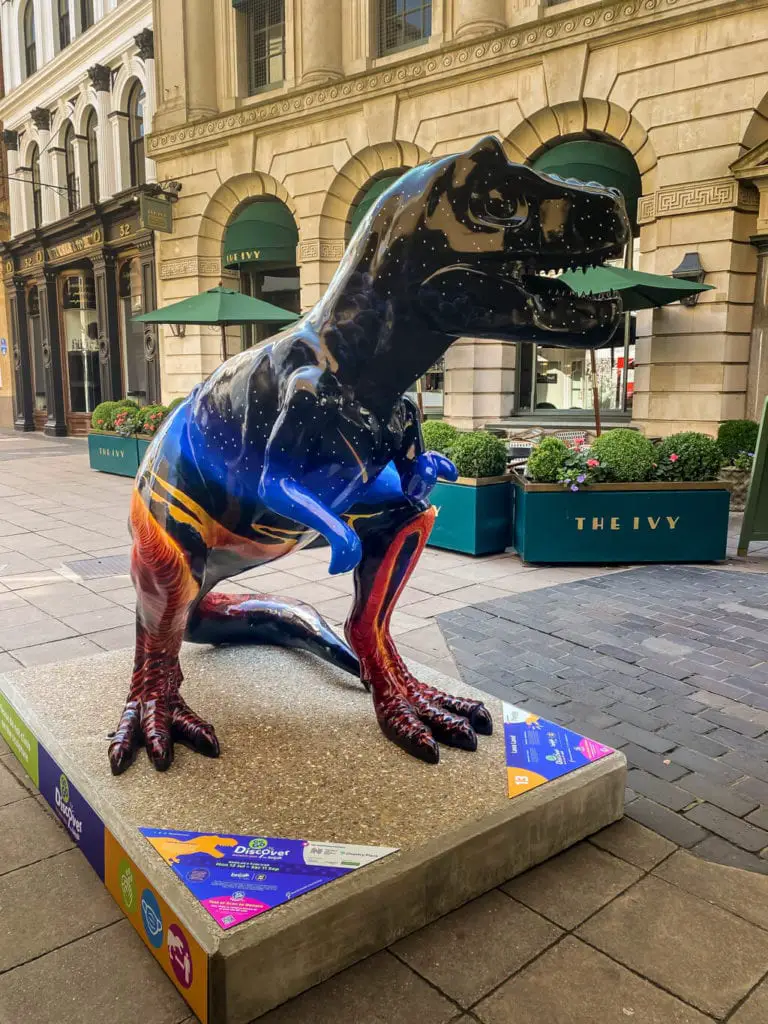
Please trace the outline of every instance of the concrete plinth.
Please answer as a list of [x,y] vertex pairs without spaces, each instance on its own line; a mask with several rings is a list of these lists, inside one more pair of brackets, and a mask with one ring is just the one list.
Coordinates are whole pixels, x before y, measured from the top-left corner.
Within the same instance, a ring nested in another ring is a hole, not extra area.
[[[81,799],[88,803],[107,833],[102,877],[146,943],[199,1016],[216,1024],[242,1024],[616,820],[623,810],[625,759],[619,752],[509,799],[501,703],[420,666],[421,679],[449,691],[483,699],[494,716],[495,732],[473,755],[442,746],[439,766],[422,765],[387,741],[379,731],[369,697],[358,682],[305,654],[267,649],[188,648],[183,651],[184,697],[193,709],[216,725],[223,752],[215,762],[178,747],[172,769],[162,776],[151,768],[143,752],[126,776],[112,778],[107,761],[107,734],[117,722],[127,690],[133,656],[127,651],[0,676],[0,731],[32,772],[39,771],[41,789],[55,805],[66,802],[84,823],[79,844],[99,871],[98,841]],[[399,848],[397,852],[223,932],[139,831],[140,826]],[[192,992],[178,983],[160,934],[160,950],[150,944],[133,888],[153,891],[165,924],[175,922],[189,942],[196,979]],[[45,792],[52,776],[58,788],[55,800]],[[132,870],[132,884],[126,884],[126,862]],[[35,759],[34,739],[44,748]]]

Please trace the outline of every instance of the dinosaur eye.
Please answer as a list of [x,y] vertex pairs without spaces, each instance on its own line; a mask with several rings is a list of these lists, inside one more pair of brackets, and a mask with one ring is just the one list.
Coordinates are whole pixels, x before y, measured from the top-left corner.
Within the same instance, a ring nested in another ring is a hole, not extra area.
[[523,197],[510,193],[506,193],[497,188],[492,188],[484,193],[473,192],[470,198],[470,205],[472,213],[480,219],[484,220],[513,225],[519,225],[525,222],[528,216],[528,203]]

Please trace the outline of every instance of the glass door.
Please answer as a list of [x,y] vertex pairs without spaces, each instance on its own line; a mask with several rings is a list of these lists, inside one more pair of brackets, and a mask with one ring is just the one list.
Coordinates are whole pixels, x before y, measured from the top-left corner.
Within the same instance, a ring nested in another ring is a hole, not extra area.
[[144,330],[142,324],[134,322],[133,317],[141,314],[143,309],[141,266],[139,257],[131,257],[123,262],[118,269],[118,286],[123,382],[126,397],[135,399],[140,405],[146,404],[148,396],[148,370],[144,342]]
[[28,337],[30,351],[30,363],[33,400],[35,413],[47,413],[47,397],[45,377],[45,365],[42,341],[42,325],[39,301],[39,291],[36,285],[32,285],[27,294]]
[[73,413],[91,413],[102,400],[99,354],[99,336],[95,297],[95,284],[92,272],[86,270],[67,274],[62,281],[62,321],[67,374],[69,411]]

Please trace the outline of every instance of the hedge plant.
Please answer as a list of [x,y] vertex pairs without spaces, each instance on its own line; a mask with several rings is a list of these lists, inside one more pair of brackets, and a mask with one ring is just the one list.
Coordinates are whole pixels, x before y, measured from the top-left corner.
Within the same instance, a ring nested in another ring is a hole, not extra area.
[[140,427],[139,432],[149,436],[154,436],[166,416],[168,411],[166,407],[162,405],[157,404],[155,405],[148,405],[142,408],[139,413]]
[[450,455],[461,477],[478,478],[500,476],[506,472],[506,446],[504,441],[486,431],[459,433],[456,439],[451,446]]
[[603,469],[608,471],[610,479],[620,482],[640,482],[648,479],[657,460],[656,450],[652,442],[639,432],[624,428],[616,428],[603,433],[590,445],[589,458],[597,459]]
[[542,483],[556,483],[570,453],[570,449],[561,439],[550,436],[542,439],[529,455],[526,466],[526,474],[532,481]]
[[422,425],[422,432],[426,449],[435,451],[445,455],[449,454],[449,451],[459,436],[459,432],[457,428],[443,421],[437,420],[427,420]]
[[717,442],[724,460],[729,464],[733,464],[735,458],[741,453],[754,453],[756,447],[759,427],[755,421],[749,420],[729,420],[721,423],[718,429]]
[[671,435],[662,440],[656,448],[657,474],[661,479],[688,481],[705,481],[717,478],[722,462],[721,448],[715,439],[699,432],[689,431]]

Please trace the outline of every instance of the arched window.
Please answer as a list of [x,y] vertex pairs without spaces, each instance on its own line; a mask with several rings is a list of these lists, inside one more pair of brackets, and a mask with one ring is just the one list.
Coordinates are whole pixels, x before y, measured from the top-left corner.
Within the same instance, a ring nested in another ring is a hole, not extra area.
[[65,162],[65,169],[67,193],[68,212],[71,213],[78,208],[79,204],[75,157],[75,133],[72,124],[68,122],[64,132],[63,143]]
[[128,118],[130,161],[130,179],[132,187],[144,184],[146,180],[145,163],[144,120],[144,113],[145,93],[142,85],[137,80],[131,89],[128,101]]
[[32,193],[33,197],[34,227],[40,227],[42,220],[42,201],[40,171],[40,154],[39,147],[36,145],[32,148],[30,160]]
[[26,74],[27,78],[37,71],[36,41],[35,22],[33,0],[28,0],[24,11],[23,20],[24,49]]
[[64,49],[71,43],[71,31],[69,9],[69,0],[57,0],[58,24],[59,51]]
[[94,24],[94,7],[93,0],[80,0],[80,10],[81,32],[84,32]]
[[98,121],[95,111],[91,109],[87,116],[86,127],[88,175],[90,190],[90,200],[93,205],[99,201],[99,175],[98,152],[97,135]]

